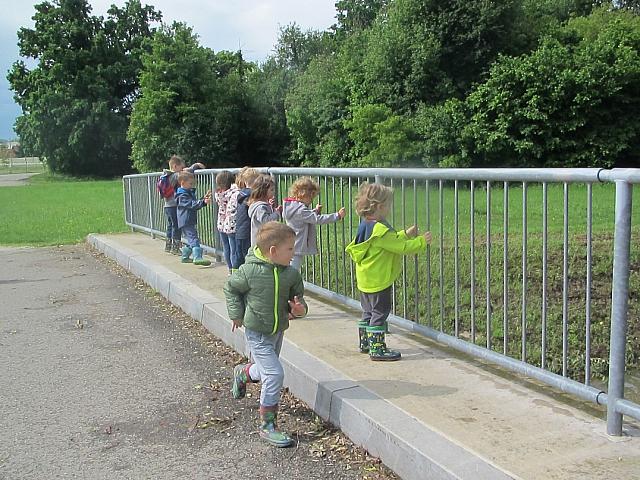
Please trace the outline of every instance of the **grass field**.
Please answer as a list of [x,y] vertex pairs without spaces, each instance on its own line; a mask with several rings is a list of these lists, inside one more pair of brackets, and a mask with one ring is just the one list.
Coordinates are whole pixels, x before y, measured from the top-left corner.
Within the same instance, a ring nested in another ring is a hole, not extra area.
[[90,180],[78,180],[44,174],[32,178],[27,186],[6,187],[0,188],[0,245],[21,245],[38,246],[68,244],[83,241],[88,233],[110,233],[127,231],[124,220],[121,180],[94,181]]

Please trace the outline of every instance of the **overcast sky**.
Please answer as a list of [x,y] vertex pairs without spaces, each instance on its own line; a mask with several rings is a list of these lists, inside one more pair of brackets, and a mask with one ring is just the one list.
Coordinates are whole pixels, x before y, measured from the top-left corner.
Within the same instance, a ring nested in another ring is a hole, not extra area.
[[[335,0],[179,0],[145,0],[141,3],[152,5],[163,13],[163,22],[181,21],[191,26],[200,38],[201,44],[214,50],[242,50],[245,59],[252,61],[263,61],[270,53],[277,39],[279,27],[294,22],[306,29],[325,30],[335,22]],[[20,113],[20,109],[15,103],[6,78],[7,72],[18,58],[17,32],[20,27],[33,27],[32,17],[35,12],[34,5],[41,3],[24,0],[0,0],[0,139],[14,139],[13,126],[15,119]],[[124,5],[126,0],[90,0],[94,15],[104,15],[111,4]]]

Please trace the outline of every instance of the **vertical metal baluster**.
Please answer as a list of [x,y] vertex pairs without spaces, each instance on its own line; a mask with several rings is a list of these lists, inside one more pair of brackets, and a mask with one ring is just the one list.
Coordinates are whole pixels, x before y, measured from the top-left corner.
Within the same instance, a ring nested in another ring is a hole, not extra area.
[[486,183],[486,338],[486,348],[491,349],[491,336],[492,331],[491,318],[491,303],[490,292],[491,266],[490,262],[491,258],[491,184],[488,180]]
[[503,354],[508,356],[508,326],[508,314],[509,316],[508,307],[509,303],[508,276],[509,267],[508,250],[509,211],[509,183],[504,181],[503,188],[503,237],[504,241],[503,250]]
[[459,317],[459,254],[458,247],[459,249],[458,240],[459,229],[458,220],[459,213],[458,204],[459,197],[458,186],[458,180],[454,180],[454,185],[454,335],[458,339],[460,326],[459,325],[460,318]]
[[591,298],[592,276],[592,188],[592,184],[588,182],[587,187],[587,259],[585,313],[586,318],[585,323],[585,385],[590,385],[591,371]]
[[[405,254],[402,257],[402,261],[403,295],[403,318],[407,319],[407,310],[408,306],[407,297],[407,260]],[[406,179],[402,178],[401,183],[401,194],[402,222],[402,229],[406,228],[406,197],[405,180]]]
[[444,331],[444,269],[443,260],[444,262],[443,248],[444,244],[443,239],[443,181],[439,179],[439,289],[440,299],[439,297],[440,305],[440,331]]
[[[352,179],[353,178],[349,177],[349,185],[348,183],[349,191],[349,242],[354,238],[353,229],[353,204],[352,183]],[[354,299],[355,297],[354,266],[353,261],[349,261],[350,269],[351,296]],[[359,185],[359,177],[358,179],[358,187]]]
[[475,182],[472,180],[470,184],[470,278],[470,312],[471,334],[471,340],[474,345],[476,341],[475,307]]
[[547,317],[547,280],[548,272],[547,268],[548,226],[548,185],[545,181],[542,186],[543,188],[543,210],[542,214],[543,226],[542,263],[542,289],[541,336],[541,368],[546,369],[546,363],[547,329],[546,327]]
[[569,287],[568,280],[568,258],[569,254],[568,247],[568,202],[569,198],[568,189],[568,183],[564,182],[563,214],[563,278],[562,323],[562,343],[563,347],[562,366],[562,375],[566,377],[568,373],[568,291]]
[[[346,253],[345,248],[347,244],[346,242],[345,227],[345,223],[344,218],[341,222],[342,248],[341,246],[342,262],[342,268],[343,276],[342,274],[343,284],[343,294],[348,297],[347,286]],[[344,208],[344,181],[345,179],[341,177],[340,180],[340,200],[341,198],[340,206]]]
[[[319,270],[320,277],[319,286],[324,287],[324,261],[323,234],[323,230],[322,225],[318,225],[318,231],[319,241],[320,253],[318,261],[319,263]],[[322,183],[321,178],[322,177],[318,176],[318,185],[320,186],[319,199],[319,203],[324,204],[326,203],[322,193]]]
[[[414,321],[419,322],[419,269],[418,256],[414,254]],[[417,225],[418,223],[418,206],[417,185],[417,181],[415,178],[413,181],[413,193],[414,215],[414,224]]]
[[[431,244],[427,244],[427,249],[427,315],[429,327],[433,327],[432,314],[432,304],[431,259]],[[426,229],[431,232],[430,198],[430,184],[429,180],[426,180],[425,185],[425,198],[426,220]]]
[[127,181],[128,185],[128,191],[129,213],[129,222],[133,224],[134,223],[133,218],[133,213],[132,192],[132,188],[131,183],[132,179],[128,177]]
[[[329,257],[330,265],[335,265],[335,292],[339,294],[340,286],[339,264],[338,243],[338,237],[337,224],[335,221],[333,224],[334,247],[334,251]],[[330,210],[330,212],[337,212],[337,202],[336,193],[335,178],[336,177],[332,176],[332,189],[333,209]]]
[[[396,192],[395,191],[395,185],[394,178],[390,178],[390,185],[393,192],[393,202],[391,212],[392,218],[391,223],[397,231],[396,216],[396,205],[395,196]],[[398,315],[396,310],[397,306],[396,301],[396,281],[392,285],[392,310],[393,314]],[[376,183],[382,183],[379,177],[376,175]]]
[[151,184],[151,176],[147,176],[147,183],[148,205],[148,209],[149,227],[151,230],[151,237],[155,239],[155,232],[153,231],[154,227],[153,214],[152,207]]
[[526,345],[527,335],[526,331],[527,323],[527,276],[528,272],[527,265],[527,252],[528,248],[527,241],[528,229],[527,214],[527,190],[528,186],[526,182],[523,183],[522,203],[523,201],[522,212],[523,217],[522,222],[522,275],[522,327],[521,338],[522,346],[521,358],[523,362],[526,362],[527,354],[527,349]]
[[[330,229],[329,225],[320,225],[326,233],[326,251],[325,258],[323,264],[325,267],[327,275],[327,283],[325,288],[328,290],[331,290],[331,246]],[[325,193],[324,204],[327,209],[328,207],[330,198],[329,193],[328,178],[326,174],[324,177],[324,187]]]

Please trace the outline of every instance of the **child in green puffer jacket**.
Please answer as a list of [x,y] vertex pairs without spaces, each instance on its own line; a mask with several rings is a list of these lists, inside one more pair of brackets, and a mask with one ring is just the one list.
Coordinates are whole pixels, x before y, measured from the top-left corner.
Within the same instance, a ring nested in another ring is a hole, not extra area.
[[256,246],[249,250],[243,265],[230,276],[224,287],[229,317],[233,323],[232,331],[244,325],[246,339],[254,363],[235,366],[232,388],[232,396],[237,399],[245,397],[247,382],[262,382],[260,401],[260,436],[274,446],[289,447],[293,442],[290,436],[278,430],[276,426],[279,402],[284,378],[284,371],[279,359],[284,332],[289,327],[289,319],[306,316],[307,308],[303,298],[304,288],[300,273],[289,265],[294,253],[295,232],[289,227],[281,223],[272,221],[265,224],[257,231]]

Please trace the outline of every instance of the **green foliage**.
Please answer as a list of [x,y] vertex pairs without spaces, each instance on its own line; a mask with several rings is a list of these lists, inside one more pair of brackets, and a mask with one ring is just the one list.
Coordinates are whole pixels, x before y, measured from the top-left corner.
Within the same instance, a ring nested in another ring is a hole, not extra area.
[[131,0],[121,8],[113,6],[109,9],[106,20],[91,15],[91,8],[86,0],[58,0],[36,4],[35,29],[21,28],[18,32],[20,55],[38,60],[38,66],[30,70],[23,61],[16,61],[7,77],[23,112],[16,122],[16,129],[27,154],[45,157],[52,171],[81,175],[113,176],[131,170],[128,158],[130,146],[126,140],[126,131],[132,104],[138,92],[138,74],[143,40],[152,34],[151,23],[160,19],[160,15],[152,7],[142,6],[138,0]]

